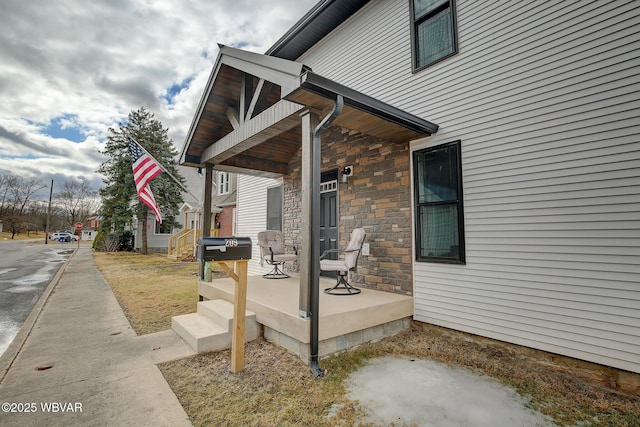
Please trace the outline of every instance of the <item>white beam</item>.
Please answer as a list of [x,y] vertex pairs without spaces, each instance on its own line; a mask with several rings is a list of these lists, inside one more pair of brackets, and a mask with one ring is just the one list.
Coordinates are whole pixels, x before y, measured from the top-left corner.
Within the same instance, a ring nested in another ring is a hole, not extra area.
[[258,101],[264,85],[265,81],[264,79],[260,79],[256,88],[254,92],[249,106],[245,117],[245,121],[247,121],[251,119],[252,118],[253,112]]
[[234,108],[230,106],[226,106],[225,111],[225,113],[234,130],[240,128],[239,114],[237,110]]

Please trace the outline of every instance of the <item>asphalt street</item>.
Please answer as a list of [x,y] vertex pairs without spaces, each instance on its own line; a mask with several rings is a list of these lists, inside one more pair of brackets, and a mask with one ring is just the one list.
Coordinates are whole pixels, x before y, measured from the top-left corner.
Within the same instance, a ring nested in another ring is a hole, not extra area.
[[73,243],[63,244],[56,242],[45,245],[40,241],[1,241],[0,246],[0,356],[4,353],[28,316],[51,280],[67,258],[71,255],[76,247]]

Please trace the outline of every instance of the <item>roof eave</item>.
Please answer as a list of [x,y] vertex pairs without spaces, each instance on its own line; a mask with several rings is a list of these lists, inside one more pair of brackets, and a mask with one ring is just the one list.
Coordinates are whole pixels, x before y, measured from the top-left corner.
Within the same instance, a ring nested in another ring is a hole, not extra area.
[[343,96],[345,105],[355,108],[389,122],[394,123],[402,127],[427,136],[436,133],[440,127],[436,124],[420,118],[405,111],[390,105],[345,86],[307,70],[301,77],[301,82],[300,87],[306,90],[334,100],[338,94]]
[[310,48],[345,21],[371,0],[321,0],[308,12],[271,47],[267,50],[265,54],[270,56],[274,56],[286,59],[295,60]]

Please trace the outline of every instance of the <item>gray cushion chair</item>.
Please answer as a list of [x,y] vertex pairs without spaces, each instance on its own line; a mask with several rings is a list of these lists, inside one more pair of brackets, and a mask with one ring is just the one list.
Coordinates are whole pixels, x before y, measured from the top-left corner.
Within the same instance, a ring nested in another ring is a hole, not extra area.
[[[337,281],[336,285],[330,288],[326,288],[323,292],[333,295],[352,295],[359,294],[361,290],[350,285],[348,280],[350,271],[356,271],[358,258],[362,248],[366,235],[365,230],[361,228],[357,228],[352,231],[348,245],[344,250],[333,249],[325,251],[320,258],[320,269],[323,271],[333,271],[337,272]],[[337,260],[327,259],[323,258],[332,253],[337,253],[343,256]]]
[[293,253],[286,253],[283,239],[282,232],[278,230],[268,230],[257,233],[258,243],[261,252],[260,265],[264,265],[265,262],[273,267],[272,271],[262,276],[271,279],[279,279],[291,277],[284,272],[282,268],[285,262],[292,262],[298,259],[297,249],[293,247]]

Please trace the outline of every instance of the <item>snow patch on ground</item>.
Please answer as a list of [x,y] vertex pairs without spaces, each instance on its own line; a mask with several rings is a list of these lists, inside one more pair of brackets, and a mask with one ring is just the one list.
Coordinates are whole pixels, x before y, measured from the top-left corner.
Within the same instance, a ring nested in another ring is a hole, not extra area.
[[527,401],[510,388],[489,377],[429,360],[387,356],[372,360],[352,374],[347,382],[348,398],[357,401],[370,415],[367,421],[379,425],[410,425],[430,427],[494,427],[498,426],[525,427],[539,426],[544,427],[556,425],[545,416],[526,407]]

